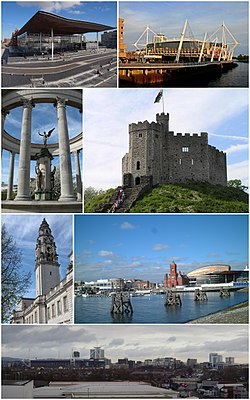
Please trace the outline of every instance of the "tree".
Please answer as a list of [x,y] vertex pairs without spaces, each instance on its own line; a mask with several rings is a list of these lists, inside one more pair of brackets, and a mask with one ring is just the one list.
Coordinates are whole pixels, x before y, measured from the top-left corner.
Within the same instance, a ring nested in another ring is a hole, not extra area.
[[90,187],[85,188],[84,193],[84,199],[85,203],[86,203],[92,200],[98,196],[99,195],[105,193],[105,191],[101,189],[99,190],[96,189],[90,186]]
[[240,179],[236,179],[234,180],[229,180],[227,184],[228,187],[231,187],[242,190],[243,191],[245,191],[249,188],[246,186],[242,185],[242,183]]
[[2,236],[1,239],[1,273],[2,295],[2,323],[8,322],[11,316],[13,308],[17,305],[19,298],[23,296],[31,283],[31,272],[25,273],[22,269],[22,255],[21,250],[17,248],[16,243],[13,237],[8,233],[4,224],[3,223],[1,231]]

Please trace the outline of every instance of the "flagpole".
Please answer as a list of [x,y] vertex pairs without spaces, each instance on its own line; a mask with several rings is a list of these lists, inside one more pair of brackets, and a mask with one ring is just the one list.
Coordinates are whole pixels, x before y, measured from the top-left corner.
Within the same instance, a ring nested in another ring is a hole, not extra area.
[[164,92],[162,89],[162,97],[163,111],[163,115],[164,113]]

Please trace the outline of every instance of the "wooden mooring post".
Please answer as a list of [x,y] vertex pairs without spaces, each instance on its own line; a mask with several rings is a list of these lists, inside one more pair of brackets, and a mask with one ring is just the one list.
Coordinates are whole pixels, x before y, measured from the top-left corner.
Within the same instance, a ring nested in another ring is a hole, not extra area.
[[182,306],[182,302],[179,294],[175,293],[173,293],[170,289],[166,294],[165,306]]
[[230,291],[228,289],[222,288],[220,290],[220,297],[229,297],[230,295]]
[[203,302],[207,301],[208,299],[207,300],[207,296],[206,292],[204,292],[199,289],[195,289],[194,297],[194,301]]
[[119,292],[112,294],[112,299],[111,314],[118,314],[122,315],[127,314],[125,315],[131,314],[132,316],[133,312],[133,309],[131,301],[129,292]]

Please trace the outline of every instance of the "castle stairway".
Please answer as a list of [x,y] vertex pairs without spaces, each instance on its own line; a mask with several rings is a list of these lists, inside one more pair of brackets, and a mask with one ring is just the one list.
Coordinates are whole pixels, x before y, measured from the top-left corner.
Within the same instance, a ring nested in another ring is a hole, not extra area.
[[[145,194],[148,193],[151,188],[151,185],[140,185],[133,187],[134,188],[123,186],[125,187],[119,186],[118,186],[113,194],[110,199],[108,203],[104,204],[100,204],[98,208],[95,212],[100,213],[108,213],[112,212],[117,213],[128,213],[130,209],[134,204],[137,200]],[[124,196],[124,200],[113,212],[112,210],[112,206],[117,202],[118,198],[119,190],[123,189],[125,197]]]

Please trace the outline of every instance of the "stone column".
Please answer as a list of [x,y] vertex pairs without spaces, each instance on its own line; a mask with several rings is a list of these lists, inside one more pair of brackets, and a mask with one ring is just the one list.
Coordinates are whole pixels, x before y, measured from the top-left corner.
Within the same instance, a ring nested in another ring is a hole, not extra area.
[[57,105],[58,130],[59,151],[60,165],[60,175],[61,191],[61,195],[58,201],[74,201],[75,199],[73,188],[72,170],[71,161],[68,130],[67,122],[66,109],[65,99],[61,99],[57,98],[56,107]]
[[1,121],[2,125],[2,130],[1,145],[1,153],[2,155],[3,147],[3,143],[4,129],[5,119],[7,115],[8,113],[9,115],[9,111],[8,111],[4,108],[0,111],[2,112],[1,119],[2,117]]
[[77,199],[78,201],[82,201],[82,188],[81,173],[80,169],[79,154],[80,151],[78,150],[74,152],[75,160],[76,178],[77,195]]
[[12,200],[13,190],[13,185],[14,171],[14,167],[15,153],[11,151],[10,156],[9,174],[8,183],[7,196],[7,200]]
[[30,194],[30,164],[31,142],[31,126],[32,108],[33,106],[31,100],[24,100],[23,105],[23,113],[21,133],[20,152],[19,158],[18,173],[18,191],[15,200],[20,201],[24,200],[25,201],[31,199]]

